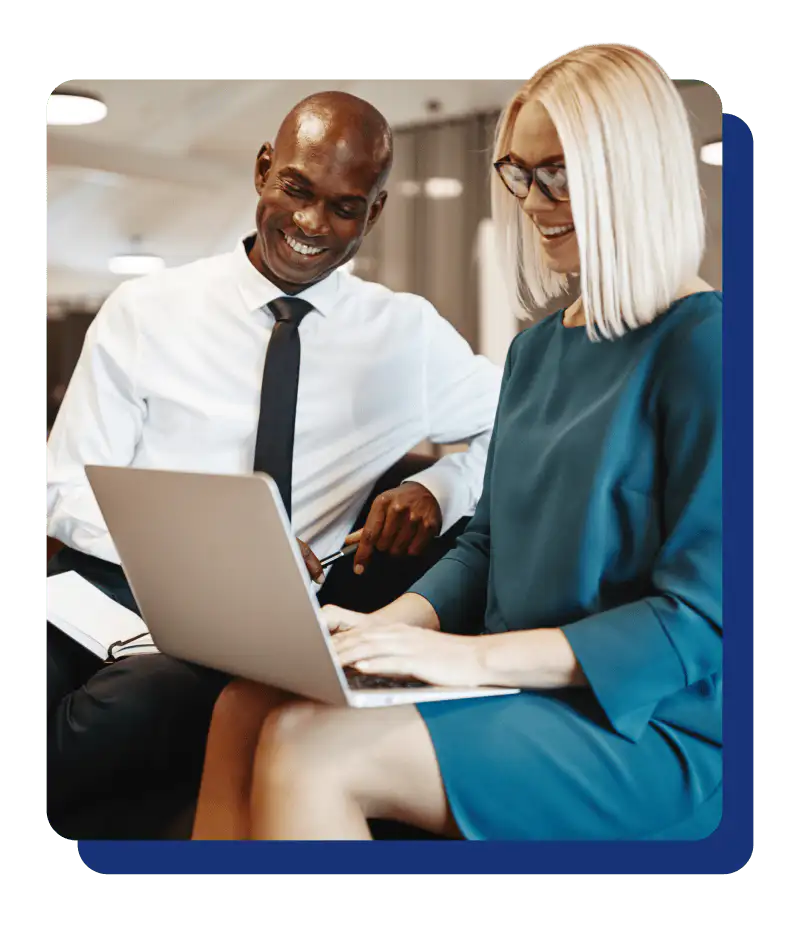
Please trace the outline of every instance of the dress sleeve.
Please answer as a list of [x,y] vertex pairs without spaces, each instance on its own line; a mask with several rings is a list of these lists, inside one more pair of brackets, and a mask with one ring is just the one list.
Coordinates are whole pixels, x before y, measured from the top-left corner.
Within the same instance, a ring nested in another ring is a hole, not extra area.
[[661,428],[664,477],[662,483],[663,541],[652,571],[652,594],[646,598],[584,618],[562,628],[596,697],[616,731],[634,741],[642,734],[659,701],[722,670],[722,363],[721,312],[704,316],[669,352],[655,380],[654,401]]
[[494,451],[498,429],[502,427],[503,401],[512,367],[516,337],[509,349],[501,383],[498,409],[488,451],[482,490],[474,515],[458,540],[456,547],[444,557],[409,590],[430,601],[437,614],[442,632],[467,634],[479,632],[483,627],[486,604],[490,556],[490,531],[491,487]]

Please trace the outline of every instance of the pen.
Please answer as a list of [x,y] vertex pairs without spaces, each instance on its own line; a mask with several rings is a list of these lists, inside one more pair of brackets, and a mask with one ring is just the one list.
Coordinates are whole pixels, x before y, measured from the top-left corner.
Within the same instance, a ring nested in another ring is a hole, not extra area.
[[320,564],[324,569],[340,558],[354,553],[358,549],[359,543],[354,543],[344,547],[335,553],[321,560]]

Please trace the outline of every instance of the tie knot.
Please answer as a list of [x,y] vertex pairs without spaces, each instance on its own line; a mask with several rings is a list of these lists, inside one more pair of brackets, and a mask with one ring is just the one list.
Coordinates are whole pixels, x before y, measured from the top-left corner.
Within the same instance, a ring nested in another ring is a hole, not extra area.
[[270,302],[267,306],[274,316],[277,322],[287,322],[298,326],[305,316],[313,309],[312,305],[303,299],[292,297],[280,297]]

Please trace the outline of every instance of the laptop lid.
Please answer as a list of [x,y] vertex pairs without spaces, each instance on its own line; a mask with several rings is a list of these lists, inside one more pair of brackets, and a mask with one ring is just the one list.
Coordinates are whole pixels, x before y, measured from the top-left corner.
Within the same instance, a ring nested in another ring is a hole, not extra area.
[[332,704],[346,704],[345,684],[320,618],[308,575],[274,482],[266,474],[240,475],[207,474],[89,465],[86,472],[142,614],[158,648],[164,653]]

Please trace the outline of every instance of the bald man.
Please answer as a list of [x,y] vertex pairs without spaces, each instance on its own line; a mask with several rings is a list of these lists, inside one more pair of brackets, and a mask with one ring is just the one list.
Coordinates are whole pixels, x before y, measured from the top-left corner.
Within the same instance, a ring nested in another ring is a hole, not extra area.
[[[231,252],[122,284],[107,300],[92,325],[48,443],[48,534],[66,544],[49,566],[50,574],[73,569],[127,607],[136,608],[112,541],[84,475],[86,463],[226,473],[270,472],[278,483],[311,576],[322,579],[319,559],[340,549],[378,478],[419,442],[468,443],[467,451],[445,456],[428,469],[378,496],[370,511],[351,567],[358,576],[369,569],[374,552],[415,557],[472,511],[480,493],[501,372],[473,351],[427,301],[334,271],[352,259],[384,209],[393,138],[384,117],[363,99],[332,91],[304,99],[284,118],[273,144],[262,145],[255,164],[256,224]],[[106,667],[52,627],[48,627],[49,807],[52,821],[99,794],[140,793],[145,787],[198,777],[211,707],[226,679],[219,674],[160,655],[140,655]],[[278,321],[284,321],[300,339],[294,374],[288,374],[271,336]]]

